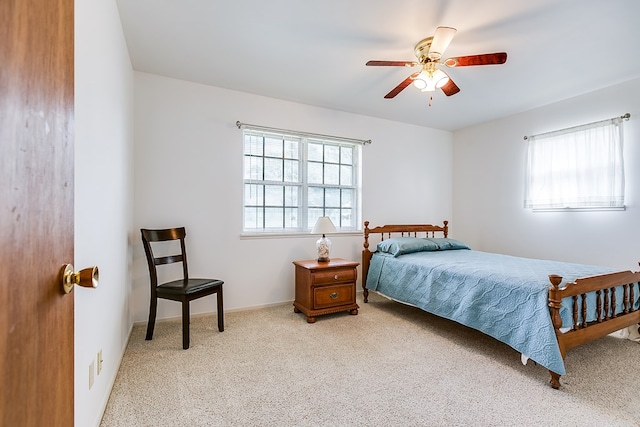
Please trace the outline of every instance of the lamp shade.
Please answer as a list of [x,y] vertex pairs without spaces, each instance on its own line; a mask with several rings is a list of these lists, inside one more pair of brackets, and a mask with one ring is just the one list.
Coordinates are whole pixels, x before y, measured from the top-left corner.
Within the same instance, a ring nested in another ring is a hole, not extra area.
[[316,223],[311,232],[311,234],[319,234],[336,233],[337,231],[334,225],[329,217],[323,216],[324,217],[319,217]]

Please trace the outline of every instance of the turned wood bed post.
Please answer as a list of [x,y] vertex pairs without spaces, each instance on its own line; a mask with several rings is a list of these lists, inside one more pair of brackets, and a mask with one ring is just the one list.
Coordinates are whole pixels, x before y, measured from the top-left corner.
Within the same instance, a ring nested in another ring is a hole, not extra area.
[[[561,355],[564,361],[566,353],[564,346],[560,337],[560,329],[562,326],[562,319],[560,314],[560,310],[562,305],[562,299],[559,294],[560,290],[559,286],[562,281],[562,277],[557,275],[549,275],[549,279],[552,285],[549,290],[549,306],[551,309],[551,318],[560,349]],[[553,389],[558,389],[560,386],[560,375],[550,370],[551,378],[550,383]]]
[[368,226],[370,221],[364,221],[364,248],[362,252],[362,283],[364,303],[368,303],[368,296],[369,292],[366,286],[367,276],[370,262],[372,254],[368,249],[369,245],[368,239],[369,235],[369,230]]

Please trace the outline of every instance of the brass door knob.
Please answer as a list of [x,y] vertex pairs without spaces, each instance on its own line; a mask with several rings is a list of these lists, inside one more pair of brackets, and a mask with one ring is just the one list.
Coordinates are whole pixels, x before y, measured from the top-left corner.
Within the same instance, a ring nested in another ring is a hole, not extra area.
[[97,266],[89,267],[79,271],[80,272],[74,272],[74,268],[72,264],[65,264],[62,268],[61,275],[62,287],[65,294],[70,293],[73,289],[74,285],[90,288],[95,288],[98,286],[99,276],[99,271]]

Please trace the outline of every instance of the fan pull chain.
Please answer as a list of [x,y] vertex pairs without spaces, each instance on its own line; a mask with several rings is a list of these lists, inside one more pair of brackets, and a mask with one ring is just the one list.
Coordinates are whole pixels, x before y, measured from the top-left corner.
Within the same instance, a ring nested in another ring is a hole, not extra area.
[[432,95],[430,95],[428,105],[430,108],[432,104]]

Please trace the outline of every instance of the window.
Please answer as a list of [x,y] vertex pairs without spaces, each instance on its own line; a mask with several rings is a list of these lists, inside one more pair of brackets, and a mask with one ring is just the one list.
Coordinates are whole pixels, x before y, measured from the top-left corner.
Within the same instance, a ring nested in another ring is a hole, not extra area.
[[302,233],[310,231],[320,216],[329,216],[339,231],[360,231],[360,210],[361,192],[360,180],[361,144],[337,138],[321,138],[310,135],[281,133],[245,128],[243,132],[244,144],[244,186],[243,209],[243,233]]
[[536,209],[585,209],[624,208],[624,174],[622,140],[622,117],[526,138],[528,142],[525,187],[525,207]]

